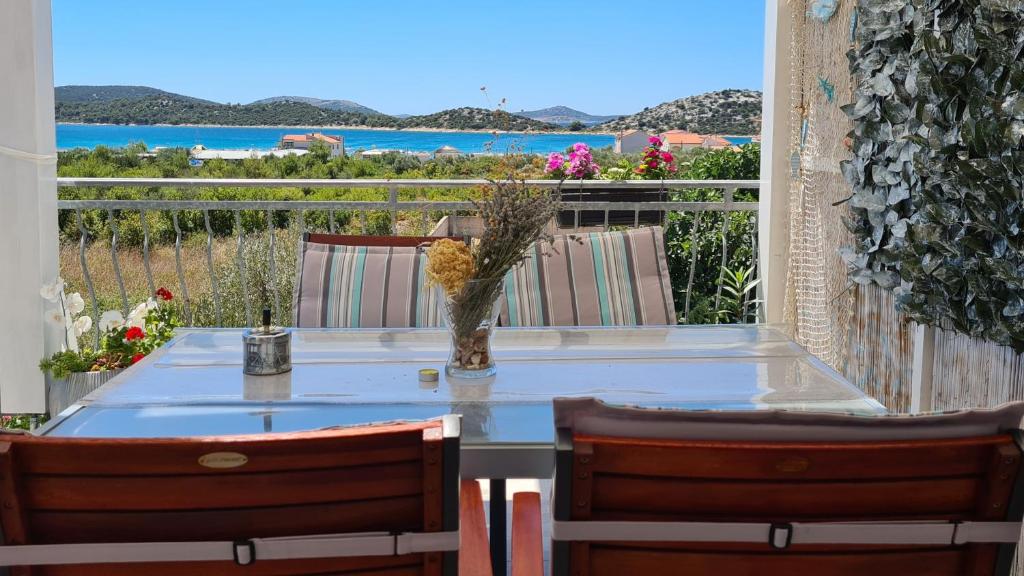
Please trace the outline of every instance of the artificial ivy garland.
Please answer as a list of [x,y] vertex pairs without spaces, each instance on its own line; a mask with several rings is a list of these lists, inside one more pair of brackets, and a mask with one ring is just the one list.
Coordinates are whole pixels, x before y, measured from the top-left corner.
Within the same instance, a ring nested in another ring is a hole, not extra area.
[[918,322],[949,327],[1024,351],[1024,172],[1024,0],[859,0],[855,48],[850,51],[850,68],[857,82],[853,103],[843,107],[854,123],[852,160],[843,162],[842,171],[851,188],[849,228],[857,236],[857,244],[842,251],[853,281],[896,289],[901,309]]

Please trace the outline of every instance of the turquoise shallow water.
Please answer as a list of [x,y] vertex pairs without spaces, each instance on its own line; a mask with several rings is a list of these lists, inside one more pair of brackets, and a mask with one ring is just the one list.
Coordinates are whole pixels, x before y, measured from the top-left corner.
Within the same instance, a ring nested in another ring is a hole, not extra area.
[[285,128],[157,126],[83,125],[57,124],[57,149],[67,149],[79,147],[92,148],[100,145],[119,147],[135,142],[143,142],[149,147],[190,147],[200,144],[212,149],[252,149],[267,150],[275,148],[282,135],[318,131],[328,134],[344,135],[346,151],[376,148],[426,152],[431,152],[444,145],[450,145],[465,153],[488,152],[487,143],[494,143],[490,151],[502,154],[514,146],[527,153],[546,153],[563,150],[577,142],[584,142],[594,149],[613,145],[615,137],[608,135],[582,134],[501,134],[496,142],[491,134],[467,132],[442,132]]

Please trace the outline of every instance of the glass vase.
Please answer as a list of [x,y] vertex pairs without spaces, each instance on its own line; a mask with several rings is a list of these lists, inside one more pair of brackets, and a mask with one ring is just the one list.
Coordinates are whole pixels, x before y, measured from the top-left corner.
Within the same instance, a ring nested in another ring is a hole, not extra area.
[[504,284],[503,278],[471,280],[456,294],[447,294],[442,287],[437,286],[437,297],[445,325],[449,332],[451,343],[449,358],[445,367],[446,376],[460,378],[484,378],[496,374],[496,368],[491,345],[492,336],[502,307],[500,298]]

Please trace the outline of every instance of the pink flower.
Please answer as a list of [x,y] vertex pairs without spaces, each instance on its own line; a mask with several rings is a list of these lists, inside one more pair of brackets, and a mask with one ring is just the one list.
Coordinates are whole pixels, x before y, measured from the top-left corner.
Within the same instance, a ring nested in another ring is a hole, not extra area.
[[662,145],[662,141],[659,137],[655,136],[651,136],[648,140],[651,145],[656,148],[660,148]]
[[661,158],[664,162],[669,163],[673,162],[674,158],[672,154],[668,152],[662,152],[661,154]]
[[548,158],[547,164],[545,170],[546,173],[551,173],[560,170],[563,166],[565,162],[565,158],[559,153],[555,152],[550,154]]

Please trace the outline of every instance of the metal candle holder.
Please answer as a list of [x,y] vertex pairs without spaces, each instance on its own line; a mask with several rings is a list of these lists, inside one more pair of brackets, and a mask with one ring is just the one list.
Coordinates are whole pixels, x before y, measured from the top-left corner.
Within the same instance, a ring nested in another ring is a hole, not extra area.
[[263,309],[263,327],[254,329],[247,329],[243,334],[243,373],[251,375],[272,375],[284,373],[291,370],[291,332],[285,329],[271,326],[271,316],[270,309]]

